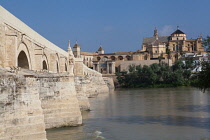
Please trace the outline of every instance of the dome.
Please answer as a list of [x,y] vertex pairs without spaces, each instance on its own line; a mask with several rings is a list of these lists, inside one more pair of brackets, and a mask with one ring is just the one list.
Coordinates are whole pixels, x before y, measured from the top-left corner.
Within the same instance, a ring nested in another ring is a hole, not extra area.
[[172,33],[172,35],[175,34],[185,34],[185,33],[178,29],[176,31]]

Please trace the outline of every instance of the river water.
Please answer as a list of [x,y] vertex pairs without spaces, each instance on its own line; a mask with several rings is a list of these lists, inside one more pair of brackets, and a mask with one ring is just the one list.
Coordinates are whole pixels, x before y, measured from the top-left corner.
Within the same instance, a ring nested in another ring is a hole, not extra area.
[[100,139],[109,140],[210,140],[210,92],[203,93],[195,88],[159,88],[157,89],[119,89],[109,94],[102,94],[95,98],[90,99],[92,111],[83,113],[83,126],[77,127],[69,127],[47,130],[47,136],[48,140],[102,140]]

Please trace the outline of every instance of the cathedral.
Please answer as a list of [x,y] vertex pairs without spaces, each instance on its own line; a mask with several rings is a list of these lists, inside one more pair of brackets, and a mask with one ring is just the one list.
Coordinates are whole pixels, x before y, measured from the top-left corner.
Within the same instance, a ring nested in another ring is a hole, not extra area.
[[187,38],[186,34],[177,27],[177,30],[172,33],[171,36],[160,36],[158,35],[158,31],[156,28],[154,31],[154,35],[151,37],[144,37],[142,45],[142,51],[148,51],[150,55],[150,59],[157,59],[161,56],[163,58],[169,57],[172,61],[173,63],[180,58],[183,54],[187,53],[191,53],[200,54],[203,52],[204,52],[204,47],[202,47],[202,36],[200,36],[196,39],[191,39],[187,40]]
[[105,53],[105,51],[101,45],[100,45],[99,49],[95,52],[90,53],[88,52],[80,52],[80,47],[77,43],[73,46],[74,50],[75,57],[79,57],[78,56],[83,58],[83,63],[86,65],[103,74],[113,74],[117,71],[121,71],[128,70],[129,65],[150,65],[153,63],[160,63],[160,61],[166,62],[170,65],[171,65],[176,61],[183,55],[187,53],[200,54],[204,53],[204,48],[202,45],[202,36],[200,36],[196,39],[191,39],[187,40],[187,35],[177,27],[177,30],[173,32],[170,36],[159,36],[158,34],[158,30],[156,29],[155,28],[153,36],[149,37],[144,37],[143,40],[142,45],[142,49],[140,50],[135,51],[121,52]]

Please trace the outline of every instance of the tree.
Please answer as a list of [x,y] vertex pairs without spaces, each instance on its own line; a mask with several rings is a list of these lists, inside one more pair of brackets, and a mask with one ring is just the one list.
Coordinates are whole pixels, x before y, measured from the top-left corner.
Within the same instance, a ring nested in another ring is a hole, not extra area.
[[210,89],[210,62],[206,61],[204,61],[201,63],[202,69],[202,70],[199,74],[198,72],[198,76],[197,87],[200,88],[204,93],[206,89]]
[[210,52],[210,36],[207,36],[207,37],[203,39],[203,47],[206,48],[206,51]]
[[173,67],[173,71],[180,70],[182,70],[185,66],[183,62],[181,61],[176,61],[173,66],[172,69]]
[[164,59],[163,54],[162,52],[160,56],[158,56],[159,64],[160,65],[162,59]]
[[168,46],[167,45],[166,52],[168,59],[168,64],[169,66],[169,61],[171,52]]
[[197,66],[193,61],[193,58],[191,57],[186,57],[185,60],[185,69],[192,70]]

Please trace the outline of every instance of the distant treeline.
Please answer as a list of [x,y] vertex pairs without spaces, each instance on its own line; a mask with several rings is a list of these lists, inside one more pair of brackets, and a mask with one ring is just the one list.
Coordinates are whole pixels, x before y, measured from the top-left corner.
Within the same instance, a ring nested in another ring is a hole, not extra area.
[[119,83],[121,87],[130,88],[135,88],[156,87],[167,87],[188,86],[199,86],[199,75],[197,74],[192,74],[191,71],[197,66],[193,63],[193,59],[189,59],[185,61],[185,65],[182,61],[177,61],[174,65],[170,67],[167,63],[161,62],[159,64],[155,63],[150,65],[150,66],[145,65],[143,66],[139,65],[137,66],[133,65],[129,66],[129,70],[118,73],[116,73],[117,78]]

